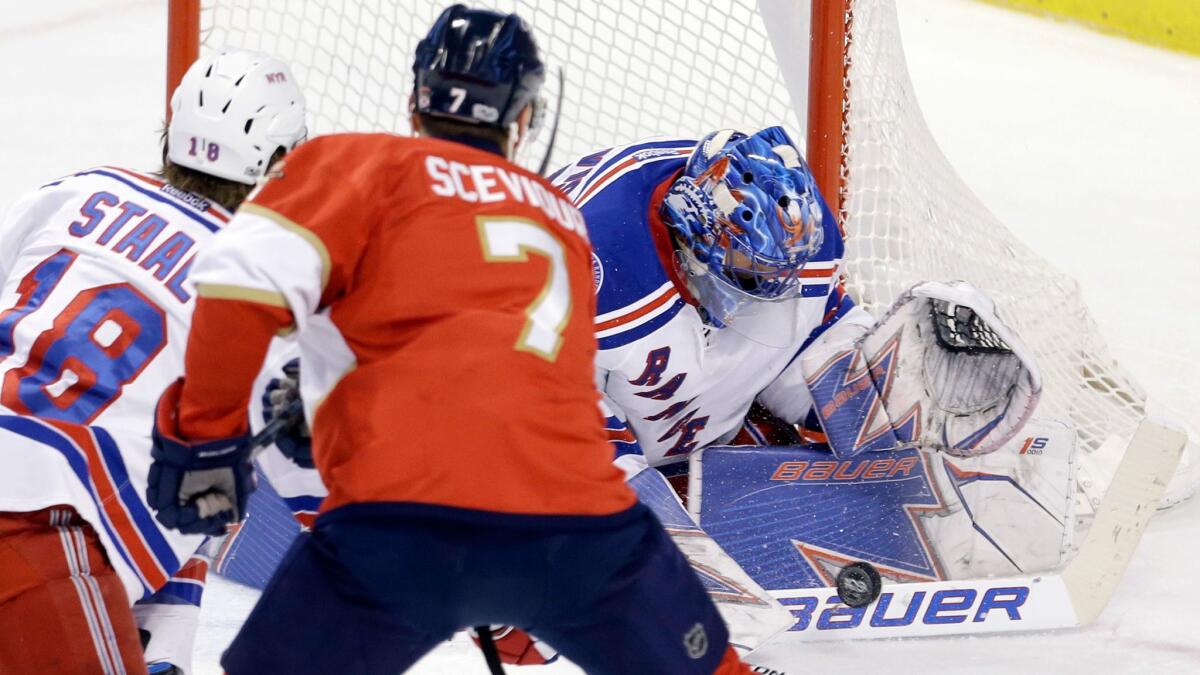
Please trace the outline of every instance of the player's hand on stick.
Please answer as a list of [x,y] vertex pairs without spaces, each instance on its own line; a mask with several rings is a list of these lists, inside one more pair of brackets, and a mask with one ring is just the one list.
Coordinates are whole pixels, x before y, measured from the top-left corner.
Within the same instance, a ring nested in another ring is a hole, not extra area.
[[279,431],[274,440],[281,453],[302,468],[314,468],[310,430],[304,417],[302,406],[298,415],[293,412],[297,408],[292,404],[300,400],[299,380],[300,370],[299,359],[292,359],[283,366],[284,377],[272,379],[268,384],[262,398],[264,422],[268,423],[285,416],[293,416]]
[[255,488],[254,470],[250,460],[251,445],[248,434],[204,441],[184,440],[178,432],[178,406],[184,380],[179,379],[165,391],[157,406],[151,453],[152,458],[146,495],[149,506],[155,510],[157,520],[165,526],[187,534],[204,534],[215,536],[223,534],[227,525],[239,522],[244,517],[248,497]]

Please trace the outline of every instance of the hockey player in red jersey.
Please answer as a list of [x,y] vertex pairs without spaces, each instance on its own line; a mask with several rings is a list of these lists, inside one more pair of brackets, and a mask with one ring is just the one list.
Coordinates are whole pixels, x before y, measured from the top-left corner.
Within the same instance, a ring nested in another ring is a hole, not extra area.
[[542,178],[507,161],[528,130],[544,71],[529,29],[518,17],[454,6],[445,11],[416,50],[413,139],[386,135],[339,135],[314,140],[295,152],[198,261],[194,272],[200,296],[189,344],[185,377],[166,391],[159,405],[149,497],[161,520],[189,531],[213,531],[239,514],[251,487],[245,405],[268,340],[279,331],[298,330],[304,370],[300,383],[312,429],[314,461],[331,490],[312,533],[291,549],[221,663],[229,673],[398,673],[462,627],[490,623],[516,624],[539,635],[591,673],[749,673],[728,644],[726,628],[694,573],[656,520],[625,484],[605,440],[594,382],[593,294],[587,232],[580,214]]
[[[161,390],[180,375],[195,292],[188,278],[195,252],[206,245],[265,172],[273,157],[290,149],[305,136],[304,100],[285,63],[265,55],[232,50],[201,58],[186,74],[172,101],[172,118],[165,139],[162,176],[153,176],[114,167],[97,167],[56,180],[17,202],[0,225],[0,399],[5,413],[0,419],[0,673],[146,673],[148,658],[153,673],[190,671],[191,643],[205,576],[205,561],[192,555],[203,539],[160,527],[142,498],[150,462],[150,419]],[[151,636],[144,655],[138,628]]]

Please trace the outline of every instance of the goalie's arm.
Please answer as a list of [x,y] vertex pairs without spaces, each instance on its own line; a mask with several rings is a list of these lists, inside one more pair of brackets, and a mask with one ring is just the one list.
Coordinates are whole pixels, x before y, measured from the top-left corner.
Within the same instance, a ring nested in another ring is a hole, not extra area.
[[773,414],[786,422],[801,425],[807,428],[814,426],[813,409],[813,400],[802,369],[802,357],[816,351],[848,349],[875,324],[874,318],[862,308],[856,305],[842,284],[838,284],[829,296],[821,324],[812,331],[783,372],[757,396],[757,400]]

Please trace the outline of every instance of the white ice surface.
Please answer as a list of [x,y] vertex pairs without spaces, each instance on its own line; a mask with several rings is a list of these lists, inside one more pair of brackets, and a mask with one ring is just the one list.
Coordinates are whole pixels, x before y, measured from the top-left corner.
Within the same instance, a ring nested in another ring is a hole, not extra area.
[[[1004,223],[1077,280],[1115,354],[1157,399],[1195,421],[1200,415],[1200,359],[1191,351],[1200,336],[1200,101],[1200,61],[964,0],[900,0],[900,15],[911,71],[930,125],[954,165]],[[0,209],[6,208],[18,195],[60,175],[99,163],[154,169],[163,108],[165,5],[155,0],[81,0],[36,3],[7,1],[0,17]],[[1156,516],[1110,606],[1095,625],[1075,631],[1018,636],[812,645],[789,662],[771,662],[792,672],[905,673],[1200,673],[1200,575],[1200,500]],[[196,663],[198,675],[220,673],[217,658],[253,602],[254,592],[218,579],[209,580]],[[481,658],[472,646],[456,640],[433,653],[414,670],[419,673],[487,673]],[[567,664],[529,671],[550,674],[579,672]]]

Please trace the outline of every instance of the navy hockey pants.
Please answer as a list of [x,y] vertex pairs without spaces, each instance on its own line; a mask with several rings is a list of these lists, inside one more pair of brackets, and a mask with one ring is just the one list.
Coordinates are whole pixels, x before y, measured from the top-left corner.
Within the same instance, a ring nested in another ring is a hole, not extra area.
[[627,511],[604,517],[546,517],[506,515],[408,504],[353,504],[319,516],[312,534],[297,538],[221,662],[229,675],[273,672],[294,674],[393,674],[401,672],[462,627],[488,624],[514,625],[534,634],[591,674],[712,674],[727,647],[728,631],[694,572],[651,512],[640,503]]

